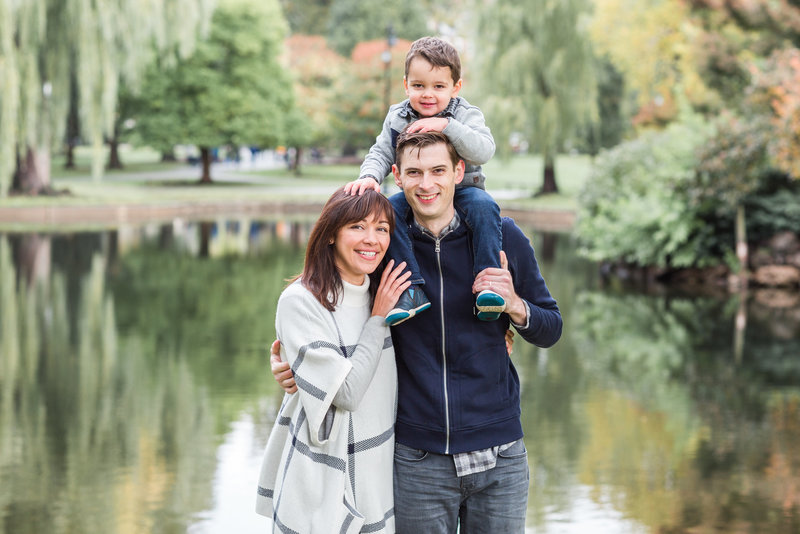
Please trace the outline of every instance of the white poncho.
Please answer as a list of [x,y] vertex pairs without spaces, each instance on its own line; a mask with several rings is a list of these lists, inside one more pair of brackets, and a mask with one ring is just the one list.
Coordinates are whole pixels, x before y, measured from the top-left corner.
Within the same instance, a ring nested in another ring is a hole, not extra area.
[[[285,396],[267,445],[259,482],[256,511],[270,518],[271,532],[322,533],[394,532],[393,490],[392,479],[397,378],[390,333],[380,317],[370,317],[367,278],[361,287],[346,283],[334,313],[329,312],[297,281],[286,288],[280,297],[277,310],[276,329],[282,348],[282,358],[290,362],[299,388],[297,393]],[[349,359],[358,345],[369,350],[381,351],[375,374],[356,410],[348,411],[334,407],[331,402],[351,369]]]

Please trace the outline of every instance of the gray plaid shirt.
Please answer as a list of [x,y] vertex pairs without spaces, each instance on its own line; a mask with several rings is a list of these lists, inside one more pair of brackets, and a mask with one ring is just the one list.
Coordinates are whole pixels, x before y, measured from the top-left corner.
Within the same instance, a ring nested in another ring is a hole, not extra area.
[[517,440],[506,444],[476,451],[454,454],[453,458],[456,470],[457,476],[462,477],[468,475],[486,471],[495,467],[499,453],[506,450],[519,441]]

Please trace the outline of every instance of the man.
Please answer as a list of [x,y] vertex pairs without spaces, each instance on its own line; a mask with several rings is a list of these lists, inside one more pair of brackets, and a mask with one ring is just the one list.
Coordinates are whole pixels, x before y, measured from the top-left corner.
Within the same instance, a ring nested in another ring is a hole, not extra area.
[[[519,378],[506,350],[505,333],[510,323],[526,341],[542,347],[551,346],[561,337],[562,317],[541,275],[530,242],[512,220],[504,217],[502,226],[504,250],[501,254],[501,268],[487,268],[472,279],[471,232],[453,206],[454,187],[464,178],[464,163],[442,132],[402,133],[398,138],[394,176],[410,207],[409,217],[396,223],[408,225],[431,305],[430,312],[391,328],[398,369],[398,393],[394,477],[396,529],[400,533],[454,533],[458,527],[462,534],[524,532],[528,487],[528,467],[520,416]],[[479,322],[473,311],[473,294],[488,289],[504,297],[507,309],[499,321]],[[278,381],[288,377],[273,369]]]

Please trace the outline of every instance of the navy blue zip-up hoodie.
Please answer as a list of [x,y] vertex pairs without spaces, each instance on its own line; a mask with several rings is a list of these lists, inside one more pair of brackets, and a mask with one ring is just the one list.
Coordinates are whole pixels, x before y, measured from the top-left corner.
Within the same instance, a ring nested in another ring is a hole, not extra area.
[[[398,407],[395,431],[397,441],[407,446],[441,454],[452,454],[474,451],[511,442],[522,437],[519,377],[506,351],[504,336],[511,322],[505,313],[496,321],[486,322],[478,320],[473,314],[472,273],[473,256],[469,231],[464,223],[438,240],[424,233],[407,221],[410,226],[415,255],[426,283],[424,289],[433,306],[417,317],[391,328],[398,369]],[[530,242],[510,218],[502,218],[503,242],[517,294],[526,301],[530,310],[530,320],[527,328],[519,330],[520,335],[529,342],[541,347],[552,346],[561,336],[562,320],[559,310],[542,277]]]

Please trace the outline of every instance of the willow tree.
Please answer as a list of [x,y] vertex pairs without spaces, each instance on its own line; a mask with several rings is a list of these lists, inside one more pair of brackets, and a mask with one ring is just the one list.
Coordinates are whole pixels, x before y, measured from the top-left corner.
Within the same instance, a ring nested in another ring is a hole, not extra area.
[[514,132],[522,133],[534,150],[542,154],[544,161],[544,178],[540,193],[558,192],[555,171],[556,156],[582,125],[592,121],[596,115],[596,86],[593,55],[588,32],[591,2],[587,0],[494,0],[481,5],[479,15],[477,57],[479,66],[477,80],[481,90],[481,105],[496,138],[500,156],[508,157],[510,152],[509,137]]
[[[175,49],[184,56],[192,51],[198,31],[206,26],[213,10],[214,0],[34,0],[28,1],[0,0],[0,195],[6,196],[14,173],[14,188],[32,194],[47,192],[50,188],[50,154],[54,144],[62,139],[72,91],[77,91],[79,115],[84,136],[91,141],[94,151],[92,174],[98,179],[102,172],[103,137],[112,131],[118,87],[121,81],[136,84],[146,64],[154,58],[153,50]],[[78,81],[73,86],[70,82],[71,77]]]

